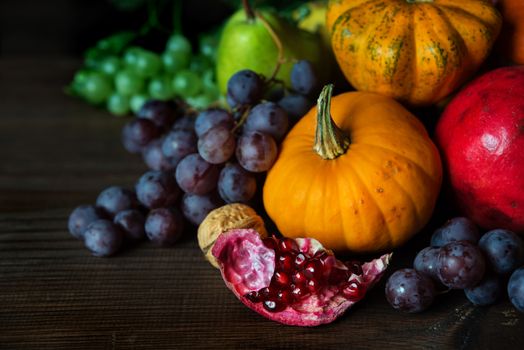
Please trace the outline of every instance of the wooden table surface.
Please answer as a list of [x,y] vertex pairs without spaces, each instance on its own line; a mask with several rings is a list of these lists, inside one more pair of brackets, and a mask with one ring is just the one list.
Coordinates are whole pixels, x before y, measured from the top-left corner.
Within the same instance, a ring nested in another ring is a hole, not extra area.
[[[64,94],[63,88],[81,62],[74,59],[48,57],[44,58],[0,58],[0,349],[274,349],[423,348],[446,349],[524,349],[524,315],[517,313],[506,299],[491,307],[473,307],[459,290],[441,296],[428,311],[414,316],[397,312],[388,305],[384,296],[384,280],[362,301],[332,324],[310,329],[284,326],[267,320],[243,306],[224,285],[218,271],[205,261],[198,247],[194,230],[186,231],[183,241],[171,248],[160,248],[146,242],[126,250],[112,258],[95,258],[67,232],[67,217],[76,205],[93,203],[101,190],[111,185],[132,186],[145,169],[141,159],[125,152],[120,143],[120,129],[127,119],[119,119]],[[429,227],[395,254],[390,273],[397,268],[409,266],[418,249],[429,244]]]

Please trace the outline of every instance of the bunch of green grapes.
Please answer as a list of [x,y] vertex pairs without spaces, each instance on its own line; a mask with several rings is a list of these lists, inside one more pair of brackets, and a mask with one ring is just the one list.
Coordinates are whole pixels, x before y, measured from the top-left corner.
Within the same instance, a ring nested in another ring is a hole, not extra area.
[[196,109],[204,109],[219,101],[220,94],[215,82],[214,70],[216,47],[216,39],[210,35],[200,36],[198,53],[194,53],[190,42],[184,35],[174,34],[168,38],[164,51],[160,53],[153,52],[142,47],[130,45],[135,36],[131,33],[123,32],[101,40],[86,53],[84,66],[75,75],[70,87],[72,93],[95,105],[105,106],[111,114],[121,116],[137,112],[146,101],[154,99],[166,101],[177,97],[184,99],[186,103]]

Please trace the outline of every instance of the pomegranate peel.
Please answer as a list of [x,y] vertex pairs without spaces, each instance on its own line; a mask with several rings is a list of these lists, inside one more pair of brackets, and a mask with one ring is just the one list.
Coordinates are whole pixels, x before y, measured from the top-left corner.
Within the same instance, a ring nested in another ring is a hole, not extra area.
[[[309,238],[298,238],[293,240],[295,245],[291,246],[289,239],[263,238],[253,229],[232,229],[219,236],[211,250],[219,265],[222,276],[227,286],[241,302],[264,317],[287,325],[306,326],[315,326],[332,322],[355,303],[363,298],[368,290],[381,278],[389,263],[392,254],[383,255],[379,258],[355,267],[355,262],[345,264],[335,258],[332,252],[324,248],[317,240]],[[300,258],[291,266],[286,262],[290,259],[279,259],[287,254],[306,256],[306,263]],[[302,274],[300,280],[293,277],[297,273]]]

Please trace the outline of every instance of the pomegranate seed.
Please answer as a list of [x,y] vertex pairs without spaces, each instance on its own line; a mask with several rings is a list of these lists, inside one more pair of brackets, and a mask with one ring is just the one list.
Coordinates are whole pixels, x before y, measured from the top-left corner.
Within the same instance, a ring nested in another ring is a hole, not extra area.
[[322,250],[319,250],[321,251],[317,251],[314,255],[313,258],[320,260],[323,264],[326,258],[330,256],[329,255],[326,251]]
[[278,246],[278,242],[272,237],[268,237],[263,239],[263,244],[268,248],[275,250],[277,250]]
[[307,282],[307,278],[306,277],[302,271],[299,271],[295,273],[292,278],[294,283],[297,285],[303,285]]
[[292,272],[295,258],[293,254],[288,253],[284,253],[278,257],[278,261],[279,263],[278,265],[281,270],[288,272]]
[[294,296],[293,295],[290,291],[286,290],[282,290],[278,292],[277,295],[278,300],[279,300],[286,305],[290,305],[292,304],[294,300]]
[[295,268],[300,269],[302,269],[306,263],[307,259],[307,257],[302,253],[300,253],[296,255],[294,263],[295,263]]
[[307,287],[310,292],[317,292],[320,288],[320,284],[318,280],[314,279],[309,279],[307,283]]
[[347,299],[351,299],[358,300],[362,298],[364,293],[364,291],[361,287],[360,283],[358,281],[354,280],[343,285],[342,293]]
[[351,272],[357,275],[362,275],[363,271],[362,270],[361,264],[355,261],[349,261],[344,264],[349,268]]
[[273,280],[279,285],[284,286],[289,284],[290,283],[290,279],[289,275],[284,272],[280,271],[276,271],[273,277]]
[[337,268],[333,268],[329,276],[329,282],[332,284],[339,284],[343,282],[347,282],[351,274],[351,270],[344,270]]
[[257,291],[252,291],[248,293],[245,296],[246,299],[254,303],[256,303],[260,301],[259,296]]
[[298,251],[298,246],[294,240],[290,238],[283,238],[279,243],[279,248],[281,252],[285,252]]
[[323,271],[322,267],[323,267],[322,263],[318,260],[314,259],[307,262],[304,269],[304,273],[307,278],[313,278],[318,279],[322,278]]
[[303,297],[308,294],[308,293],[306,289],[300,286],[295,286],[291,291],[291,292],[295,299],[299,299]]
[[264,287],[258,291],[258,299],[259,301],[263,301],[269,299],[273,294],[273,290],[268,287]]
[[278,312],[284,310],[286,307],[287,306],[283,303],[275,299],[270,299],[263,302],[263,306],[267,311],[272,312]]

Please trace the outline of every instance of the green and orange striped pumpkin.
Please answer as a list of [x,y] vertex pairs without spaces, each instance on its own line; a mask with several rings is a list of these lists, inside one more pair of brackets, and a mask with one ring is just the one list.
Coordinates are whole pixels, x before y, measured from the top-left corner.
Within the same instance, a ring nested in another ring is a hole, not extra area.
[[358,90],[377,92],[414,105],[427,105],[439,101],[458,87],[476,71],[489,53],[500,31],[502,21],[499,13],[489,1],[481,0],[330,0],[328,5],[326,24],[331,34],[331,43],[337,60],[348,81]]

